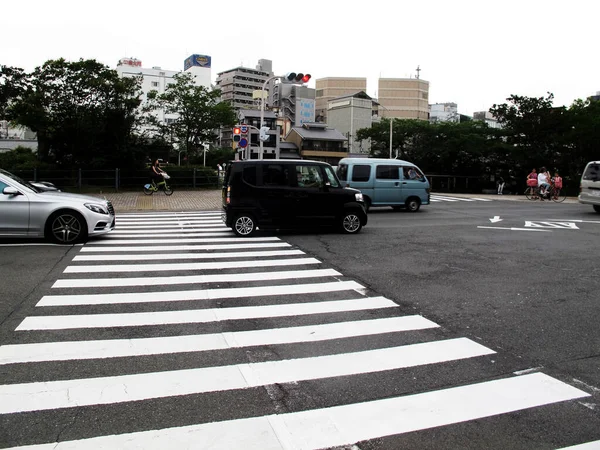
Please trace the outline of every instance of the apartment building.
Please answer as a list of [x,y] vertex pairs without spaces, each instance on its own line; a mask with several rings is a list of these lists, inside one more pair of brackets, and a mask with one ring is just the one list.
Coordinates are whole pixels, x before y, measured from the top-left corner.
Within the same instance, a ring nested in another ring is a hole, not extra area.
[[363,90],[355,93],[333,99],[328,104],[327,125],[343,134],[348,139],[348,150],[350,154],[368,154],[370,151],[370,141],[360,141],[356,138],[356,134],[359,129],[366,128],[371,128],[374,120],[378,120],[377,115],[377,103],[368,95]]
[[316,80],[315,105],[315,121],[327,123],[327,115],[329,102],[334,99],[340,97],[353,94],[360,91],[367,91],[367,79],[363,77],[328,77]]
[[[221,100],[230,103],[235,110],[253,108],[255,104],[255,100],[253,97],[254,92],[262,90],[265,81],[273,75],[271,61],[267,60],[259,60],[259,64],[255,69],[243,67],[237,67],[218,73],[216,81],[216,87],[221,90]],[[267,86],[266,91],[268,91],[270,86]]]
[[434,123],[439,122],[459,122],[460,115],[458,114],[457,105],[458,104],[450,102],[448,103],[437,103],[429,105],[429,118],[430,122]]
[[382,109],[381,113],[383,117],[389,118],[412,119],[416,119],[429,120],[429,82],[419,78],[379,78],[378,85],[378,101]]

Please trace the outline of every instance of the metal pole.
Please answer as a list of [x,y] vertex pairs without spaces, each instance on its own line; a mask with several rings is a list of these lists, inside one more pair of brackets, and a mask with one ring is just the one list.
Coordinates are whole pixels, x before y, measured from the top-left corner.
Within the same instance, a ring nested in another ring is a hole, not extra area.
[[390,143],[389,145],[390,159],[392,159],[392,142],[393,130],[392,126],[393,122],[393,120],[390,116]]
[[[264,127],[264,115],[265,103],[264,92],[267,84],[274,79],[278,79],[283,78],[280,76],[272,76],[267,78],[263,84],[261,91],[261,96],[260,119],[260,128]],[[259,159],[263,160],[263,141],[259,138]]]

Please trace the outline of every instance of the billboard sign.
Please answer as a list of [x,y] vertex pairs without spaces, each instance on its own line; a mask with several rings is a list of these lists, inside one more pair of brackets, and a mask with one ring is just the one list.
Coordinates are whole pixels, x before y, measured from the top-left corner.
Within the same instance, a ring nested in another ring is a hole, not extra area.
[[305,123],[315,123],[315,99],[298,98],[296,104],[296,109],[295,126],[300,126]]
[[194,66],[198,67],[209,68],[211,67],[211,56],[195,54],[185,59],[184,64],[184,71]]

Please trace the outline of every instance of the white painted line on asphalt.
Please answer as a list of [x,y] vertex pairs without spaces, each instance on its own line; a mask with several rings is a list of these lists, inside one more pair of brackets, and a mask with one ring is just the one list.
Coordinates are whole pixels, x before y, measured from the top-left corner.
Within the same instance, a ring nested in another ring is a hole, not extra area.
[[285,383],[378,372],[438,363],[488,355],[496,352],[466,338],[454,339],[357,352],[277,361],[241,364],[225,366],[95,378],[0,385],[0,414],[5,414],[95,405],[101,405],[238,389],[243,389],[280,383]]
[[469,198],[456,197],[448,196],[436,195],[431,195],[431,197],[445,201],[463,201],[472,202],[476,200]]
[[492,202],[494,200],[483,198],[469,197],[472,199],[478,201],[488,202]]
[[276,242],[262,242],[246,243],[224,244],[196,245],[172,245],[168,246],[164,245],[146,246],[127,246],[111,247],[89,246],[81,247],[80,253],[99,252],[120,252],[159,251],[185,251],[183,250],[198,251],[227,250],[237,250],[259,248],[268,248],[291,247],[291,244],[281,241]]
[[600,224],[600,221],[594,221],[575,219],[549,219],[550,222],[566,222],[585,223],[591,223]]
[[149,220],[153,218],[159,218],[163,219],[172,218],[177,219],[193,217],[193,218],[204,217],[222,217],[222,212],[213,211],[211,212],[175,212],[153,213],[146,213],[142,214],[136,213],[119,213],[116,215],[117,219],[128,218],[140,218]]
[[65,279],[56,281],[51,288],[86,288],[109,287],[140,286],[164,286],[182,284],[213,283],[225,283],[251,281],[266,281],[290,279],[316,278],[320,277],[341,276],[341,273],[333,269],[316,269],[312,270],[307,269],[303,270],[226,274],[182,276],[164,277],[112,278],[89,278]]
[[0,247],[15,247],[38,246],[45,246],[66,247],[76,247],[84,245],[82,244],[58,244],[42,242],[36,243],[26,242],[28,243],[0,243]]
[[567,447],[564,447],[556,450],[600,450],[600,440],[596,440],[598,441],[593,441],[576,445]]
[[217,235],[226,237],[200,238],[181,239],[183,238],[165,239],[156,238],[150,239],[107,239],[88,241],[85,247],[100,245],[119,245],[142,244],[157,244],[190,243],[203,243],[226,242],[247,242],[282,241],[277,237],[268,236],[262,237],[236,237],[231,233],[218,233]]
[[334,282],[263,286],[214,289],[202,289],[178,291],[144,292],[104,294],[92,294],[46,295],[35,305],[39,307],[54,306],[97,305],[150,303],[165,302],[198,301],[232,298],[241,298],[284,295],[311,294],[352,290],[357,291],[364,290],[363,286],[354,281],[336,281]]
[[460,201],[458,199],[446,198],[438,196],[432,196],[434,195],[430,196],[430,200],[439,201],[456,202]]
[[[304,251],[297,249],[289,250],[269,250],[257,251],[235,252],[209,253],[201,253],[197,252],[189,253],[170,253],[162,252],[153,256],[153,259],[158,260],[204,259],[244,258],[260,257],[290,256],[304,255]],[[74,257],[73,261],[148,261],[148,254],[121,254],[109,255],[101,254],[83,255],[79,254]]]
[[[234,236],[233,231],[211,232],[205,231],[196,233],[192,232],[182,233],[168,236],[168,238],[172,238],[177,237],[181,238],[183,237],[190,238],[213,237],[217,237]],[[120,244],[126,238],[120,237],[117,233],[111,232],[109,234],[103,235],[101,240],[90,242],[92,244],[98,244],[100,243],[105,244],[109,243]],[[158,236],[154,239],[142,239],[147,236],[140,236],[140,240],[137,242],[146,243],[157,242]],[[137,237],[129,235],[127,239],[133,238]],[[113,241],[115,242],[108,242]]]
[[220,225],[224,226],[222,222],[216,221],[207,221],[200,223],[193,223],[185,222],[165,224],[157,224],[135,225],[125,225],[119,224],[116,229],[121,230],[132,230],[136,229],[143,230],[151,230],[155,229],[159,230],[166,229],[191,228],[202,228],[213,227],[216,225]]
[[586,397],[588,394],[544,374],[532,374],[392,398],[304,411],[153,430],[28,446],[20,449],[39,450],[64,450],[100,448],[130,450],[162,450],[166,448],[198,448],[226,450],[241,448],[249,450],[302,450],[348,446],[363,441],[454,424]]
[[0,365],[21,363],[111,358],[207,351],[264,345],[272,345],[313,342],[390,333],[420,330],[439,327],[440,326],[420,316],[399,317],[284,328],[195,335],[148,338],[58,342],[7,345],[0,346]]
[[483,226],[479,226],[476,228],[491,229],[503,230],[520,231],[534,231],[549,232],[553,232],[550,230],[539,229],[531,228],[527,228],[507,227],[501,227]]
[[302,316],[321,314],[388,308],[395,308],[399,305],[383,297],[366,297],[357,299],[275,305],[236,307],[174,311],[159,311],[136,313],[99,314],[50,316],[27,316],[16,329],[16,331],[53,330],[144,326],[217,322],[221,321]]
[[173,228],[165,229],[156,229],[130,230],[126,229],[122,230],[117,227],[114,231],[111,232],[110,236],[114,236],[131,235],[142,234],[146,236],[149,235],[154,235],[175,234],[181,236],[185,236],[195,231],[202,232],[216,232],[224,230],[229,230],[231,229],[223,225],[215,227],[211,225],[210,228],[204,228],[200,229],[198,226],[188,230],[177,227]]
[[63,273],[108,273],[131,272],[156,272],[167,271],[200,270],[233,269],[245,268],[270,267],[291,266],[313,264],[320,264],[322,263],[314,258],[307,257],[303,258],[296,258],[269,260],[231,261],[188,263],[165,263],[121,265],[116,264],[102,265],[84,265],[70,266],[66,267]]

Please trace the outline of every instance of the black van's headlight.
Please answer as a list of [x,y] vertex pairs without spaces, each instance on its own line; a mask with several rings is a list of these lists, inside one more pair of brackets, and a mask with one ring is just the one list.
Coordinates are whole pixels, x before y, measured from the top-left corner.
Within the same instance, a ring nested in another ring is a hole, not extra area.
[[364,201],[363,196],[363,195],[360,191],[359,193],[355,193],[355,200],[358,202],[362,202]]

